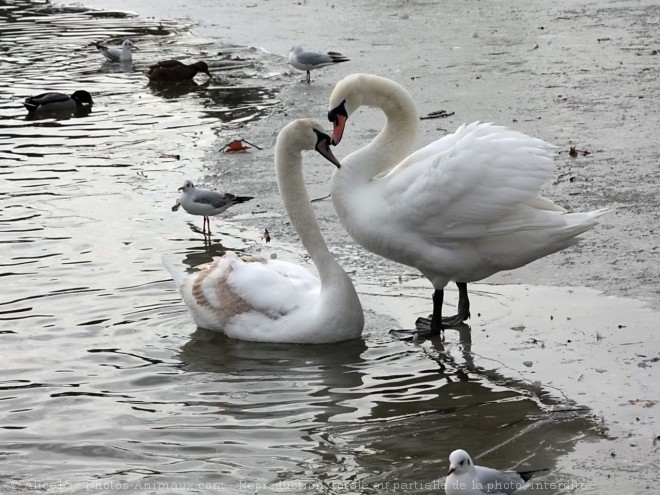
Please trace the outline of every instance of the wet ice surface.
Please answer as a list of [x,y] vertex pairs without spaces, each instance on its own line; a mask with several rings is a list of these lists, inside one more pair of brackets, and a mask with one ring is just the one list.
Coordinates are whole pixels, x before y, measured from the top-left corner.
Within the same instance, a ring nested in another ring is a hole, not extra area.
[[[205,330],[196,330],[160,262],[161,253],[172,254],[191,267],[207,261],[226,247],[301,259],[298,248],[276,239],[268,248],[260,238],[262,219],[277,220],[275,212],[255,213],[260,203],[235,209],[229,221],[214,221],[214,245],[206,247],[197,231],[198,219],[169,211],[183,178],[213,177],[215,187],[237,172],[205,157],[209,148],[231,140],[240,123],[261,118],[276,102],[278,81],[269,56],[252,50],[219,46],[217,40],[195,38],[182,23],[64,11],[41,16],[18,7],[2,12],[16,20],[0,23],[3,44],[11,42],[0,102],[2,177],[0,240],[3,244],[0,348],[3,370],[0,386],[2,489],[26,491],[154,491],[157,482],[183,493],[183,483],[193,483],[199,492],[248,493],[328,493],[439,492],[436,480],[446,473],[448,453],[459,447],[481,456],[477,462],[502,468],[556,467],[548,479],[568,483],[581,481],[564,461],[579,440],[601,438],[602,424],[579,404],[579,394],[564,394],[565,380],[550,383],[535,376],[545,366],[553,366],[552,353],[561,342],[541,342],[555,308],[539,307],[536,297],[525,305],[531,312],[509,317],[520,293],[478,286],[474,298],[484,317],[474,317],[472,333],[448,332],[446,340],[415,345],[392,341],[386,333],[400,317],[404,324],[428,311],[428,287],[410,280],[400,287],[361,277],[359,291],[370,310],[364,341],[324,346],[293,346],[236,342]],[[174,56],[209,61],[215,79],[174,95],[151,91],[141,73],[152,60]],[[74,91],[80,85],[91,92],[97,104],[88,118],[26,121],[22,98],[48,90]],[[89,42],[108,37],[118,42],[128,35],[141,50],[134,54],[135,71],[107,65]],[[493,347],[512,350],[506,361],[493,360]],[[608,325],[597,342],[604,348],[613,342]],[[522,353],[529,373],[516,372]],[[557,493],[557,489],[543,488],[533,493]]]

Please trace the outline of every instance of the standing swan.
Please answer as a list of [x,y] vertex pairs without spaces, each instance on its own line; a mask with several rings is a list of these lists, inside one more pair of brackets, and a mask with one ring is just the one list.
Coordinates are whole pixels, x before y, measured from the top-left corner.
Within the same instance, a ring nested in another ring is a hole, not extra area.
[[[565,209],[539,195],[539,189],[554,173],[552,146],[522,133],[486,123],[463,124],[454,132],[409,155],[417,138],[419,119],[413,98],[397,83],[375,75],[353,74],[339,82],[331,94],[328,118],[334,125],[332,139],[334,146],[342,140],[346,119],[361,106],[379,107],[388,118],[385,127],[371,143],[346,157],[333,175],[331,189],[333,203],[341,222],[351,237],[369,251],[418,269],[434,286],[433,313],[430,317],[417,319],[417,334],[424,336],[433,335],[470,317],[467,283],[481,280],[499,271],[514,269],[577,243],[576,237],[596,225],[596,219],[607,210],[567,214]],[[443,290],[449,281],[455,281],[459,290],[458,315],[442,319]]]
[[342,341],[360,337],[364,324],[364,318],[360,301],[349,277],[334,258],[324,241],[305,186],[302,169],[302,150],[315,150],[336,165],[340,165],[330,150],[330,138],[317,123],[307,118],[295,121],[283,128],[278,137],[275,148],[275,166],[280,193],[290,220],[317,269],[320,279],[301,266],[287,262],[256,257],[240,258],[230,251],[189,276],[165,259],[164,263],[174,279],[197,325],[204,328],[222,331],[231,338],[254,341],[316,344]]

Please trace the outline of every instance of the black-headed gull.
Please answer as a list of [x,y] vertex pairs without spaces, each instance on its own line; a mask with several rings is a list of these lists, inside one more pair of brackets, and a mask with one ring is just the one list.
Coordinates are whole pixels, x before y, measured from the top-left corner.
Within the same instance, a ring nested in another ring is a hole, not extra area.
[[94,43],[94,45],[105,58],[111,62],[130,61],[132,60],[132,55],[131,48],[139,49],[129,40],[127,39],[122,43],[121,48],[108,46],[103,45],[99,43]]
[[289,63],[295,68],[306,72],[306,82],[310,83],[310,71],[316,69],[340,63],[349,61],[349,59],[340,53],[331,51],[326,53],[315,52],[306,50],[302,45],[294,45],[289,56]]
[[208,217],[222,213],[230,207],[253,199],[253,197],[245,196],[238,196],[228,193],[222,193],[205,189],[197,189],[190,180],[186,180],[183,185],[178,189],[182,192],[177,202],[171,209],[175,212],[180,205],[188,214],[204,216],[203,229],[203,233],[210,235],[210,221]]
[[475,465],[467,452],[460,449],[451,453],[449,458],[450,464],[448,475],[445,484],[445,491],[447,495],[509,495],[523,487],[528,480],[536,473],[546,469],[522,472],[510,471],[502,471],[491,468]]

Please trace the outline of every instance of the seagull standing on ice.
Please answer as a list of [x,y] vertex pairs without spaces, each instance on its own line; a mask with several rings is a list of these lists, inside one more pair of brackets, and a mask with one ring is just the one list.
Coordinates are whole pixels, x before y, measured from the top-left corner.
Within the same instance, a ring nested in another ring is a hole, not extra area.
[[175,212],[180,205],[188,214],[203,216],[203,234],[211,235],[209,216],[214,216],[222,213],[231,206],[251,200],[254,197],[244,196],[238,196],[228,193],[221,193],[205,189],[197,189],[191,181],[186,180],[183,185],[178,189],[182,192],[177,202],[171,209]]
[[289,56],[289,63],[295,68],[306,72],[306,82],[310,84],[310,71],[316,69],[340,63],[349,61],[349,59],[340,53],[331,51],[326,53],[322,53],[309,51],[300,45],[294,45]]
[[481,466],[475,466],[471,458],[467,452],[459,449],[451,453],[449,458],[450,466],[445,485],[445,495],[509,495],[524,486],[527,481],[536,473],[546,469],[522,472],[510,471],[503,471]]

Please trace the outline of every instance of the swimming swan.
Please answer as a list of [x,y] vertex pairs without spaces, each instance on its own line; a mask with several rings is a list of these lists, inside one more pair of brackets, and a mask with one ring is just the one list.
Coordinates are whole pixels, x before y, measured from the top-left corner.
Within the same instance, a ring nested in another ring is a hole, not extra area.
[[360,337],[364,324],[363,310],[352,282],[328,249],[320,231],[304,182],[302,167],[302,150],[316,150],[331,162],[338,164],[330,149],[330,138],[317,123],[308,119],[296,120],[283,128],[278,137],[275,148],[275,166],[280,193],[290,220],[319,273],[320,280],[303,267],[292,263],[255,257],[240,258],[230,251],[189,276],[166,259],[162,261],[173,277],[197,325],[204,328],[223,331],[228,337],[253,341],[317,344],[343,341]]
[[[334,126],[332,138],[335,145],[341,141],[347,118],[361,106],[381,108],[387,118],[386,126],[370,144],[346,157],[333,174],[330,194],[341,222],[351,237],[368,250],[387,258],[416,268],[430,280],[434,286],[433,313],[428,319],[418,318],[417,330],[420,335],[438,334],[445,325],[455,325],[471,317],[466,283],[481,280],[499,271],[514,269],[577,243],[576,237],[596,225],[596,220],[606,209],[585,213],[571,213],[540,195],[538,189],[553,176],[553,146],[521,133],[487,123],[462,124],[453,134],[445,136],[410,155],[418,134],[419,120],[414,101],[404,88],[391,80],[372,75],[353,74],[336,84],[331,96],[328,117]],[[442,319],[443,290],[449,281],[455,281],[459,290],[458,315]]]

